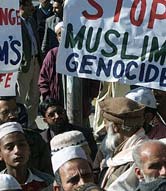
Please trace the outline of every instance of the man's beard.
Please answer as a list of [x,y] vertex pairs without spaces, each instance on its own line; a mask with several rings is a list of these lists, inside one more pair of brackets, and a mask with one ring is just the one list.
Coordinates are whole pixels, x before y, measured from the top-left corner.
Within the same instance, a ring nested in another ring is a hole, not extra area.
[[166,176],[161,176],[155,177],[151,176],[151,177],[147,175],[146,175],[142,172],[144,180],[143,180],[145,183],[149,183],[156,180],[160,178],[161,179],[162,178],[166,178]]
[[69,130],[68,129],[67,127],[68,125],[68,120],[64,120],[63,122],[54,124],[53,125],[49,125],[49,128],[53,131],[55,135],[63,133]]
[[105,137],[103,142],[102,145],[103,150],[106,155],[109,154],[109,156],[112,152],[113,154],[113,152],[118,145],[123,141],[120,134],[119,133],[115,133],[113,130],[113,127],[109,126],[106,137]]

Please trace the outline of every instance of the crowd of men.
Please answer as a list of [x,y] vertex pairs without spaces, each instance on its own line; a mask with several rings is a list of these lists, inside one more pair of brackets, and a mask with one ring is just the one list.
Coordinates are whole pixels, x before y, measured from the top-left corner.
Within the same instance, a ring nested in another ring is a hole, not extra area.
[[[88,190],[123,191],[162,191],[166,190],[166,116],[165,107],[166,92],[143,87],[131,87],[123,95],[115,96],[105,96],[98,102],[103,125],[98,134],[98,138],[104,131],[104,137],[101,142],[97,145],[97,137],[93,136],[95,127],[89,127],[88,123],[89,115],[91,112],[91,101],[99,94],[99,82],[91,80],[84,80],[83,105],[83,115],[85,122],[83,127],[71,123],[68,118],[65,106],[65,92],[66,76],[56,73],[56,59],[58,50],[58,46],[61,39],[61,29],[63,26],[63,12],[64,0],[39,0],[39,5],[34,7],[31,0],[20,0],[20,16],[22,25],[23,53],[22,60],[20,65],[16,88],[16,96],[0,96],[0,191],[18,190],[29,191],[63,191]],[[39,111],[48,128],[44,130],[39,129],[35,121]],[[120,92],[117,87],[116,91]]]

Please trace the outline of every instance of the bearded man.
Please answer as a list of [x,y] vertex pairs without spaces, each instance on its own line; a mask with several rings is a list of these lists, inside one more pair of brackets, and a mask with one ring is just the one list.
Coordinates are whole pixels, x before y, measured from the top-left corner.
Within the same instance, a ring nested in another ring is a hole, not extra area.
[[138,191],[146,190],[149,190],[146,188],[154,188],[156,185],[157,187],[164,182],[160,180],[163,179],[166,183],[166,145],[163,143],[157,140],[148,140],[150,141],[145,141],[145,142],[137,146],[133,152],[133,157],[135,164],[135,173],[137,177],[139,180],[139,184],[137,190]]
[[106,127],[107,129],[111,127],[112,135],[107,137],[112,140],[109,141],[110,145],[106,140],[106,145],[112,147],[107,150],[111,149],[112,150],[105,160],[105,165],[106,163],[107,168],[104,173],[100,175],[101,182],[100,186],[106,190],[109,188],[111,191],[111,186],[119,177],[121,175],[127,171],[134,163],[132,155],[132,151],[136,145],[149,138],[145,134],[143,127],[144,117],[144,110],[145,106],[129,99],[124,97],[117,97],[113,98],[105,98],[100,104],[101,109],[103,117],[106,121]]

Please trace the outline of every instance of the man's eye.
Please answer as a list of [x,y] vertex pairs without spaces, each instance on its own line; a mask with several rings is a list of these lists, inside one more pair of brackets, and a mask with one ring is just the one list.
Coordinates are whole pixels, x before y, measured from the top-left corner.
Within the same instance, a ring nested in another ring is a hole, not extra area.
[[79,182],[79,178],[81,177],[77,176],[72,178],[69,180],[69,183],[73,184],[73,185],[78,183]]
[[2,115],[6,115],[9,114],[9,110],[5,110],[1,112]]
[[93,174],[91,173],[86,173],[88,174],[84,174],[81,176],[84,180],[93,178]]
[[12,150],[13,148],[13,146],[11,145],[7,146],[4,148],[7,150]]
[[148,168],[151,169],[159,169],[161,166],[161,164],[155,163],[157,164],[153,164]]

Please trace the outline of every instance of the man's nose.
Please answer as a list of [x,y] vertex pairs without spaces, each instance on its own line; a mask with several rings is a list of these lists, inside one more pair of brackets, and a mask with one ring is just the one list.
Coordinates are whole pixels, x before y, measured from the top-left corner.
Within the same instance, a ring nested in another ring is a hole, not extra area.
[[78,186],[79,185],[80,186],[86,183],[84,179],[81,177],[80,178]]
[[17,115],[12,112],[10,112],[8,116],[8,120],[11,121],[16,121],[18,116],[19,115]]
[[19,153],[20,151],[20,149],[18,145],[15,145],[14,148],[15,153]]
[[56,112],[55,111],[54,116],[55,118],[59,118],[59,114]]
[[160,171],[160,176],[166,176],[166,166],[164,165],[163,165]]

